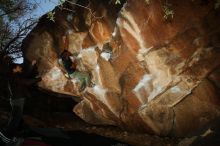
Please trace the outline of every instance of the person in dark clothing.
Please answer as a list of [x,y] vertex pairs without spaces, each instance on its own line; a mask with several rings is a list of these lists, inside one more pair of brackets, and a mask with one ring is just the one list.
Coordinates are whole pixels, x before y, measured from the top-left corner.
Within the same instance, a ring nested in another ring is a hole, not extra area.
[[31,85],[35,84],[40,81],[41,81],[41,78],[29,78],[32,76],[34,68],[36,67],[36,61],[33,61],[31,65],[29,67],[25,67],[24,63],[21,65],[9,63],[7,61],[3,61],[3,64],[7,64],[9,66],[6,66],[5,70],[8,69],[8,71],[5,71],[8,82],[7,83],[8,93],[10,100],[10,104],[12,109],[10,118],[9,118],[7,126],[2,130],[0,132],[0,137],[4,144],[7,145],[12,143],[16,143],[16,134],[21,123],[22,122],[23,110],[25,99],[28,93],[28,87]]
[[88,72],[84,72],[77,70],[77,53],[73,54],[72,54],[68,51],[69,41],[68,37],[67,36],[63,36],[63,40],[64,48],[60,50],[63,50],[59,57],[58,63],[65,69],[64,72],[68,72],[64,75],[68,78],[72,79],[76,79],[78,81],[79,85],[79,92],[85,91],[84,90],[85,88],[92,85],[91,80],[91,76]]
[[90,86],[91,82],[91,77],[89,73],[80,71],[77,70],[77,64],[76,55],[72,55],[69,51],[65,50],[60,54],[59,64],[62,65],[67,73],[66,75],[65,73],[65,76],[72,79],[76,79],[79,83],[79,92],[85,91],[83,90],[88,86]]

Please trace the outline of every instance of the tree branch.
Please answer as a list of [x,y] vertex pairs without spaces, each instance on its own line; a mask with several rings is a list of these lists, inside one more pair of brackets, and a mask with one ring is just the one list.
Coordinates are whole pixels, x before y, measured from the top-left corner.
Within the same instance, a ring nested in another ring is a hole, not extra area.
[[[20,27],[14,38],[13,38],[6,44],[2,50],[8,50],[12,49],[9,47],[14,44],[14,43],[20,39],[24,38],[30,30],[36,23],[36,21],[35,21],[30,18],[30,19],[25,20],[23,23],[18,26],[19,27]],[[16,46],[18,47],[17,44]]]

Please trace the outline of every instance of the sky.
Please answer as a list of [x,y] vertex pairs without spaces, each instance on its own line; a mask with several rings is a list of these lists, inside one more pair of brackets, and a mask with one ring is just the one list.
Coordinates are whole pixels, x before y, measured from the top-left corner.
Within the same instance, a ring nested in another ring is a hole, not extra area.
[[[29,2],[34,4],[38,4],[36,6],[38,7],[31,13],[27,15],[31,16],[33,18],[39,18],[46,13],[54,9],[56,5],[57,6],[59,4],[59,0],[26,0]],[[21,63],[23,62],[23,58],[19,58],[14,61],[17,63]]]
[[34,11],[33,12],[31,15],[35,17],[39,17],[48,12],[51,10],[53,10],[55,6],[57,6],[59,4],[59,0],[27,0],[31,3],[37,4],[37,9]]

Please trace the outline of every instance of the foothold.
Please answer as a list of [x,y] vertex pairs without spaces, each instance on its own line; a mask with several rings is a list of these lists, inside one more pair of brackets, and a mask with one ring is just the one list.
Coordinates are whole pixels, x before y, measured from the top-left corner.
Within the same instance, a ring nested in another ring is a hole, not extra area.
[[192,81],[192,79],[187,79],[187,82],[191,83]]

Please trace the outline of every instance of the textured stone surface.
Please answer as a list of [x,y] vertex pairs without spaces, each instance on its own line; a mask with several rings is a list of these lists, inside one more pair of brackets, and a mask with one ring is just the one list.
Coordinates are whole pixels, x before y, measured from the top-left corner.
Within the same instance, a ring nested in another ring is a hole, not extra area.
[[[81,8],[68,6],[75,11],[73,20],[67,21],[67,16],[74,14],[67,11],[56,9],[55,22],[49,22],[44,15],[39,23],[26,39],[23,46],[25,53],[26,59],[30,61],[34,59],[39,61],[38,68],[43,79],[39,86],[45,89],[56,92],[77,96],[80,101],[73,110],[76,114],[87,122],[94,124],[111,125],[118,126],[127,130],[151,133],[159,135],[185,136],[193,131],[202,127],[207,123],[220,115],[219,80],[219,72],[220,58],[219,45],[220,39],[219,20],[220,16],[219,9],[214,10],[214,1],[207,1],[206,5],[202,0],[190,1],[170,0],[169,9],[173,10],[174,14],[174,18],[170,20],[164,20],[164,11],[165,1],[153,0],[148,4],[145,0],[129,0],[123,5],[122,9],[118,12],[115,5],[104,1],[92,0],[89,5],[94,12],[95,18],[88,10]],[[64,75],[64,71],[57,61],[59,55],[65,47],[63,40],[63,36],[67,36],[68,40],[68,50],[73,53],[78,53],[78,69],[92,74],[92,81],[95,87],[87,87],[85,91],[80,93],[75,79],[69,80]],[[106,48],[113,50],[111,55],[105,52]]]

